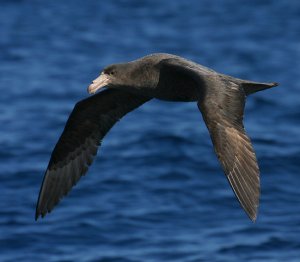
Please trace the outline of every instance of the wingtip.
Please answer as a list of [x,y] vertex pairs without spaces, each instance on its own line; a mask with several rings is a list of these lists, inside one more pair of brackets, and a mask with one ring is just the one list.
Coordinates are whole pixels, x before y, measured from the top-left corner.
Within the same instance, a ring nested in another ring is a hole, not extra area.
[[40,217],[43,218],[44,218],[47,213],[50,213],[50,211],[43,213],[42,212],[38,213],[36,213],[35,217],[35,221],[37,221]]
[[253,216],[249,216],[250,220],[254,223],[255,223],[257,219],[257,215],[256,212]]
[[36,210],[35,217],[35,221],[37,221],[40,217],[43,218],[44,218],[47,213],[47,212],[51,212],[50,211],[46,211],[46,212],[42,210],[37,208]]
[[39,211],[36,211],[35,216],[35,221],[37,221],[40,215],[38,212]]
[[278,86],[280,84],[278,82],[275,82],[271,83],[273,87]]
[[35,216],[35,220],[36,222],[39,218],[41,214],[39,210],[37,209],[36,208]]
[[258,215],[258,205],[256,205],[253,211],[255,212],[250,212],[244,208],[243,208],[246,213],[251,221],[254,223],[256,222]]

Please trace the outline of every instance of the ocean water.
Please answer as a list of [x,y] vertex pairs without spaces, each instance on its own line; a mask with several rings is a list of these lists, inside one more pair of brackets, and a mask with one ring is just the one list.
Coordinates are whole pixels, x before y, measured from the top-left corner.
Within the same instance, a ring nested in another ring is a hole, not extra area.
[[[183,262],[206,261],[273,261],[300,261],[300,83],[300,2],[295,0],[262,1],[212,0],[195,1],[154,0],[140,1],[78,1],[0,0],[0,261],[99,261],[103,262],[170,261]],[[216,159],[207,130],[195,103],[174,103],[152,100],[118,122],[106,137],[95,161],[89,172],[45,219],[34,221],[35,206],[41,182],[53,148],[75,103],[88,96],[85,89],[105,65],[134,59],[153,52],[168,52],[188,58],[223,73],[257,81],[277,81],[281,86],[248,97],[245,116],[245,126],[253,142],[260,166],[262,192],[258,218],[255,224],[251,222],[240,207]]]

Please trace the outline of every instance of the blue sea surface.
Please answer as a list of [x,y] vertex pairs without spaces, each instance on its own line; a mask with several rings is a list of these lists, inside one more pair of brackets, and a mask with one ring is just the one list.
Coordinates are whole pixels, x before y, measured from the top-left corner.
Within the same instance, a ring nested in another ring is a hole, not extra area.
[[[300,0],[213,1],[209,0],[176,1],[172,0],[117,1],[78,1],[0,0],[0,261],[87,261],[111,262],[162,261],[189,262],[203,261],[218,262],[239,262],[300,261],[300,40]],[[253,223],[249,220],[236,199],[215,156],[208,132],[195,103],[175,103],[152,100],[128,115],[115,125],[106,137],[95,161],[90,170],[50,214],[36,222],[34,216],[40,185],[52,151],[76,102],[88,96],[86,88],[106,65],[135,59],[153,52],[165,52],[180,55],[223,73],[246,79],[265,82],[279,82],[280,86],[248,97],[245,114],[245,126],[256,151],[261,172],[261,200],[257,222]]]

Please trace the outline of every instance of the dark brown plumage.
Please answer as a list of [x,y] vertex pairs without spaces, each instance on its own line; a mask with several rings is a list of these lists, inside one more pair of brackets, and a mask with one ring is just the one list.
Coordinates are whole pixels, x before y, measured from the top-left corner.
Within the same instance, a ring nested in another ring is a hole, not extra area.
[[54,149],[47,169],[44,178],[40,192],[36,213],[36,220],[40,214],[43,216],[48,212],[50,212],[63,196],[67,194],[74,184],[75,185],[82,175],[84,175],[93,161],[94,156],[97,154],[98,147],[101,143],[102,139],[114,124],[127,113],[133,110],[150,99],[138,96],[119,90],[104,90],[104,91],[77,103],[74,108],[66,124],[65,128]]
[[245,131],[243,124],[243,118],[246,95],[278,85],[274,83],[258,83],[235,78],[221,74],[200,65],[177,56],[166,54],[153,54],[132,62],[112,65],[104,69],[103,73],[89,86],[89,93],[95,93],[100,87],[107,86],[108,89],[77,103],[72,112],[67,122],[64,130],[54,149],[41,187],[36,210],[36,219],[51,211],[63,196],[67,194],[87,170],[92,161],[103,138],[115,123],[126,114],[153,98],[171,101],[196,101],[210,134],[217,156],[233,190],[246,213],[252,220],[256,219],[260,193],[259,170],[255,154],[250,140]]

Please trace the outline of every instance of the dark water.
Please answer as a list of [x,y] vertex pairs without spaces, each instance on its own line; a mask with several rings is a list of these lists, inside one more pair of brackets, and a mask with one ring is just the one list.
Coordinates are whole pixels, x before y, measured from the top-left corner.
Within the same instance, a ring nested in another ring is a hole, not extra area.
[[[300,261],[300,93],[300,2],[296,0],[260,1],[173,1],[23,1],[1,0],[0,6],[0,261],[201,261]],[[52,150],[76,101],[86,97],[86,87],[104,65],[134,59],[153,52],[166,52],[184,56],[221,72],[252,80],[281,82],[280,87],[254,95],[248,99],[245,124],[256,150],[261,170],[262,194],[258,221],[254,224],[250,222],[238,204],[216,160],[206,128],[194,103],[171,103],[151,101],[126,117],[113,128],[106,138],[97,159],[89,172],[51,214],[42,220],[34,222],[34,209],[41,181]]]

